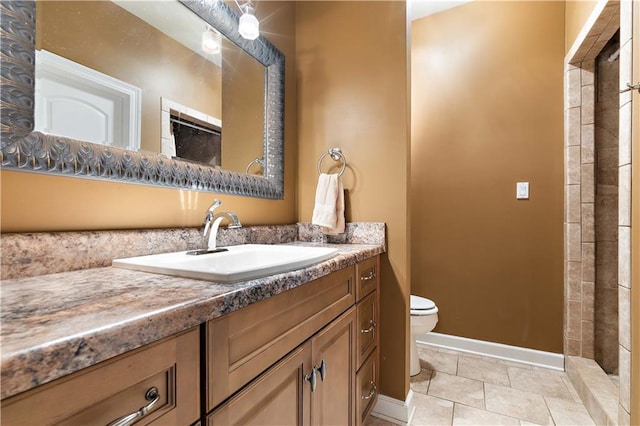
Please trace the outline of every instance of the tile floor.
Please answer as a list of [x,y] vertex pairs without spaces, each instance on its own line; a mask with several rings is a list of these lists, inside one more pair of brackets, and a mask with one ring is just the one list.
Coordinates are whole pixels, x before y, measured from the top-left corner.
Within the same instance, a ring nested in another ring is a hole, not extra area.
[[[411,382],[416,408],[411,425],[585,425],[595,425],[565,373],[557,371],[492,358],[446,350],[424,345],[417,345],[423,371],[419,375],[412,377]],[[372,416],[366,426],[387,426],[393,424]]]

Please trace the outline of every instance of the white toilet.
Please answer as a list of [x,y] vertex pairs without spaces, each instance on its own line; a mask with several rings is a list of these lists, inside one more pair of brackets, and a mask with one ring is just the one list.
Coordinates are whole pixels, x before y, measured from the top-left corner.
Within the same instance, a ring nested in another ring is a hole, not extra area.
[[421,371],[419,359],[417,351],[416,340],[417,337],[433,330],[438,321],[438,309],[434,302],[428,299],[411,294],[410,299],[410,318],[411,334],[410,373],[411,376],[418,375]]

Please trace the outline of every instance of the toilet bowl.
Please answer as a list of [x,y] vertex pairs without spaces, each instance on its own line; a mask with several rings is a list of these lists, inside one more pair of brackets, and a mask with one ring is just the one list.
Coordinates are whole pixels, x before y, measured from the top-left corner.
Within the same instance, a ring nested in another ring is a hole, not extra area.
[[418,336],[425,334],[433,330],[438,321],[438,309],[434,302],[428,299],[418,296],[410,295],[410,325],[411,329],[410,370],[410,375],[414,376],[420,373],[421,369],[417,349],[416,340]]

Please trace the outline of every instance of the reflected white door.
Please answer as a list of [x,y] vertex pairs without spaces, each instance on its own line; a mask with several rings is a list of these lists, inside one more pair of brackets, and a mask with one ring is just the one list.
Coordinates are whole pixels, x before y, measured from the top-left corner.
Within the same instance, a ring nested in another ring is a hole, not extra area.
[[35,129],[42,132],[96,143],[135,150],[139,149],[140,129],[140,89],[118,80],[46,51],[37,51],[36,56],[35,116]]

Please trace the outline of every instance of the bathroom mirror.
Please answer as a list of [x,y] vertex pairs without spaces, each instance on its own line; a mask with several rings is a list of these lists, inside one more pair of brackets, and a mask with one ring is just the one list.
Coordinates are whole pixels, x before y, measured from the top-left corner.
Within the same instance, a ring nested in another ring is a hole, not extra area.
[[[261,113],[251,120],[261,122],[258,127],[262,132],[262,144],[254,158],[261,161],[263,177],[246,174],[241,164],[235,166],[235,171],[208,165],[159,155],[144,149],[140,151],[92,143],[82,140],[61,137],[34,131],[34,85],[36,9],[33,1],[2,2],[2,44],[12,48],[2,50],[1,65],[2,89],[2,145],[1,158],[3,168],[51,174],[113,180],[275,199],[283,198],[283,126],[284,104],[284,55],[262,36],[254,41],[243,40],[238,33],[238,17],[230,7],[222,1],[205,2],[201,1],[181,0],[182,6],[189,9],[263,67],[263,79],[258,84],[264,86],[264,96],[258,100],[262,107]],[[224,122],[249,119],[250,115],[240,117],[246,108],[236,106]]]

